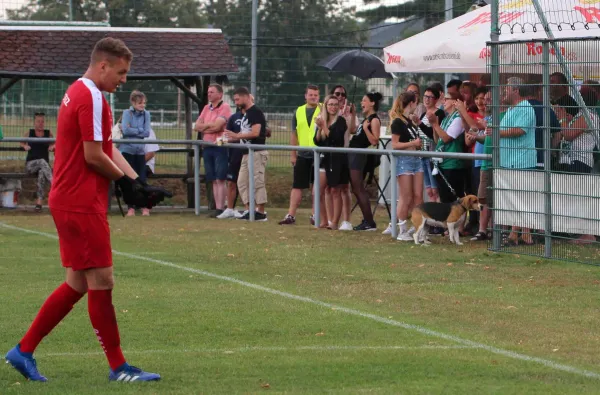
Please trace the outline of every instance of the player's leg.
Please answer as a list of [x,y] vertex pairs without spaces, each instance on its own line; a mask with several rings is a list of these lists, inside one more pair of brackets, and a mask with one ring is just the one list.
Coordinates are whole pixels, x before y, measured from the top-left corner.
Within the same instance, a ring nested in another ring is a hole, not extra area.
[[77,247],[82,244],[79,239],[79,230],[77,226],[70,226],[73,222],[73,213],[52,210],[52,215],[58,231],[62,264],[66,269],[66,281],[55,290],[45,301],[27,332],[16,347],[11,350],[6,356],[7,361],[28,379],[36,381],[46,381],[45,377],[40,374],[32,354],[40,343],[72,309],[85,293],[87,289],[83,273],[72,270],[72,262],[80,257]]
[[83,255],[85,263],[84,271],[88,289],[88,313],[95,333],[108,360],[111,370],[108,380],[117,381],[148,381],[161,379],[158,374],[144,372],[127,364],[121,349],[120,338],[115,311],[112,301],[112,292],[114,284],[112,261],[112,253],[110,241],[110,233],[105,213],[89,215],[88,224],[82,235],[87,241]]
[[85,294],[87,290],[85,279],[82,273],[73,271],[71,268],[66,268],[66,281],[57,288],[45,301],[29,329],[20,342],[20,351],[27,353],[33,353],[38,345],[71,310],[74,306]]

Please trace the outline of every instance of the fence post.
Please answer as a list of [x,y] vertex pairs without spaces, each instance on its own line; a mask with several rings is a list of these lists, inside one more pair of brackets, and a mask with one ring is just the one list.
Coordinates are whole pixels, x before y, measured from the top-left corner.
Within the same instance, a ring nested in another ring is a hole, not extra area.
[[[494,179],[500,164],[500,134],[499,130],[500,116],[500,77],[499,38],[499,1],[495,0],[491,4],[491,68],[492,108],[492,142],[493,150],[492,155],[491,180],[491,188],[489,191],[494,197],[491,201],[497,201],[496,196]],[[497,224],[497,218],[496,211],[492,207],[488,207],[491,211],[493,228],[492,245],[492,250],[498,251],[501,247],[501,229]]]
[[543,143],[544,155],[544,214],[545,218],[544,225],[544,258],[551,258],[552,254],[552,204],[551,181],[552,174],[551,171],[551,156],[550,105],[550,55],[549,42],[545,41],[542,45],[543,49],[542,60],[543,73],[542,71],[543,81],[543,101],[544,111],[543,130],[547,131],[544,135]]
[[391,235],[395,240],[398,236],[398,229],[397,222],[398,224],[397,211],[398,196],[397,173],[396,165],[397,161],[397,158],[395,154],[391,153],[390,156],[390,170],[391,174],[390,178],[391,196],[391,221],[392,231]]
[[164,109],[161,108],[160,111],[160,123],[161,127],[164,127]]
[[314,173],[313,192],[314,220],[316,229],[320,227],[320,165],[320,153],[316,151],[313,151],[314,163]]
[[251,94],[257,97],[257,51],[258,21],[258,0],[252,0],[251,23],[251,57],[250,61],[251,65]]
[[255,173],[254,166],[254,159],[255,153],[252,147],[250,145],[248,148],[248,174],[249,186],[248,190],[249,212],[249,220],[254,222],[255,218],[255,192],[254,171]]
[[194,201],[195,215],[199,215],[200,211],[200,146],[196,144],[193,145],[194,155]]

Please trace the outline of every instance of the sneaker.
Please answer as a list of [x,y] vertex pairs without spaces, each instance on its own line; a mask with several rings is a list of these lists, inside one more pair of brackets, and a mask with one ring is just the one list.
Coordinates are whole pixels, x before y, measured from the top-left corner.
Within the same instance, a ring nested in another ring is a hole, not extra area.
[[347,221],[343,221],[340,227],[339,228],[340,231],[352,231],[353,229],[353,227],[351,223]]
[[135,216],[135,210],[136,209],[130,208],[127,213],[126,216],[129,217]]
[[412,227],[408,229],[407,233],[410,235],[414,234],[416,232],[416,228],[414,226],[410,226]]
[[236,219],[238,219],[242,218],[245,212],[241,212],[236,210],[232,210],[234,211],[234,215]]
[[296,223],[295,217],[290,215],[291,214],[287,214],[283,220],[278,223],[280,225],[292,225]]
[[41,375],[37,369],[36,361],[31,354],[27,353],[22,353],[20,350],[20,345],[17,345],[6,354],[5,358],[7,363],[11,365],[28,380],[46,382],[47,378]]
[[109,374],[109,381],[126,382],[130,383],[136,381],[157,381],[161,379],[160,375],[155,373],[145,372],[138,368],[125,363],[123,366],[114,371],[111,370]]
[[314,215],[311,215],[310,218],[310,224],[313,226],[315,226],[315,222]]
[[376,229],[376,224],[375,222],[371,223],[369,223],[365,220],[363,220],[359,225],[353,228],[353,230],[358,231],[375,231]]
[[264,222],[265,222],[268,220],[266,212],[265,213],[261,213],[257,211],[255,213],[255,221]]
[[387,228],[381,233],[384,235],[391,235],[393,230],[392,224],[390,223],[389,223]]
[[402,233],[398,235],[397,240],[400,241],[414,241],[413,237],[407,232],[406,233]]
[[212,218],[218,218],[219,215],[223,214],[224,210],[220,209],[216,209],[215,211],[211,213],[209,217]]
[[150,210],[147,208],[143,208],[142,211],[142,216],[149,216],[150,214]]
[[219,219],[223,219],[236,218],[236,214],[235,216],[236,211],[232,209],[228,208],[222,212],[222,213],[215,218]]
[[[264,213],[262,213],[255,211],[255,221],[266,222],[267,220],[267,216],[266,212]],[[237,218],[240,220],[244,220],[248,221],[250,220],[250,216],[249,211],[246,210],[242,216],[243,217]]]

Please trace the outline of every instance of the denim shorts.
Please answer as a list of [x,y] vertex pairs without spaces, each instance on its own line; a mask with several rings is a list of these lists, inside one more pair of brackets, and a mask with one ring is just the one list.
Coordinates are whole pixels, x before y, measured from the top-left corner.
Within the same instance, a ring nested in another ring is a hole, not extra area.
[[420,157],[416,157],[397,156],[396,166],[397,174],[398,176],[403,175],[413,175],[420,172],[423,172],[423,165]]
[[424,174],[424,184],[425,188],[429,188],[436,189],[438,188],[436,179],[435,178],[432,174],[431,159],[429,158],[421,158]]
[[210,182],[217,180],[226,180],[229,165],[228,160],[228,152],[227,148],[221,147],[203,147],[203,156],[206,180]]

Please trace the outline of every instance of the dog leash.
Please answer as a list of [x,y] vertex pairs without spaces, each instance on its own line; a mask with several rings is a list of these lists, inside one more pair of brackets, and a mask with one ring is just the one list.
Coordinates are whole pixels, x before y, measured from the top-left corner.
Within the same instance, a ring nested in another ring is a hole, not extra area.
[[450,184],[443,173],[440,169],[437,161],[433,161],[434,165],[435,168],[440,176],[445,183],[448,188],[451,192],[457,199],[458,200],[459,199],[454,189]]

